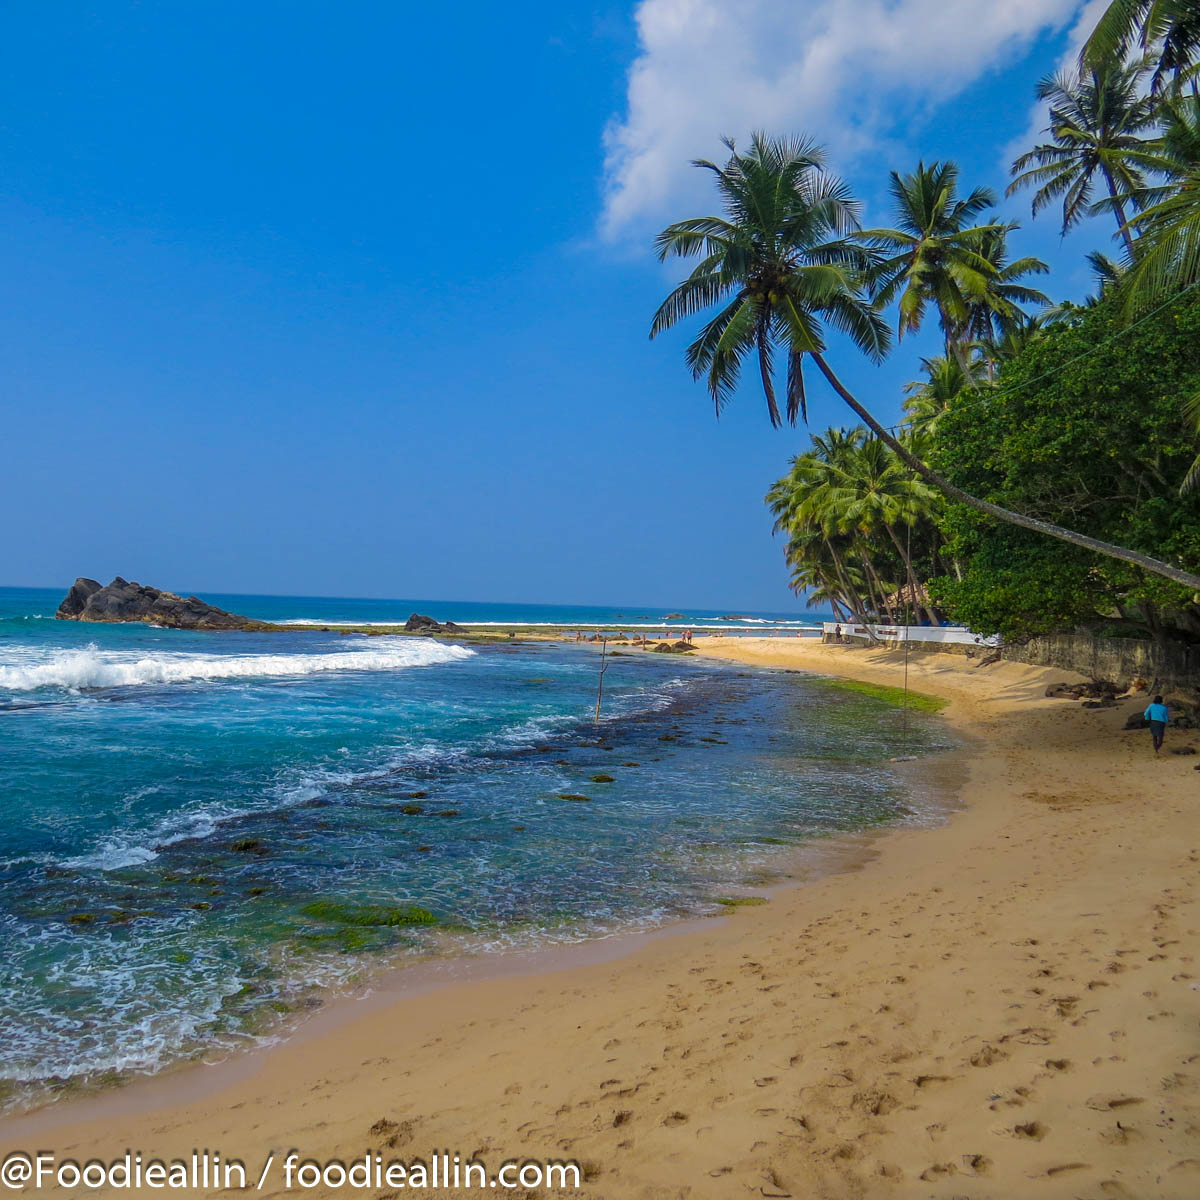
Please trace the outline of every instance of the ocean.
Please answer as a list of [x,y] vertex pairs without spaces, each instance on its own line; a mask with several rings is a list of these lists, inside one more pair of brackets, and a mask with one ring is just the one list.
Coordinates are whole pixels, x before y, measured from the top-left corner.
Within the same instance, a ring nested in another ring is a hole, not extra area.
[[[910,713],[904,734],[895,708],[817,677],[636,652],[610,657],[601,722],[593,723],[599,660],[593,647],[556,643],[473,645],[322,631],[322,625],[398,622],[414,610],[463,623],[558,623],[594,629],[663,619],[661,610],[209,595],[203,598],[247,616],[295,624],[287,634],[211,633],[54,621],[61,591],[0,588],[0,772],[7,811],[0,832],[0,1106],[17,1106],[269,1039],[333,991],[361,987],[383,964],[569,942],[721,911],[720,900],[780,877],[800,847],[837,834],[935,818],[938,802],[888,770],[891,756],[932,752],[947,743],[937,720]],[[752,628],[785,620],[782,614],[687,613],[679,625]]]

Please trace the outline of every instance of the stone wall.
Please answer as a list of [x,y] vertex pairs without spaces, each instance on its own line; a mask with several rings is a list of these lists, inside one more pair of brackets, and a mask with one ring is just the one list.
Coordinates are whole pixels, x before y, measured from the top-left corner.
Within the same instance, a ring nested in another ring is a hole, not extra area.
[[1070,634],[1034,639],[1022,645],[1006,646],[1003,650],[1003,658],[1033,665],[1053,667],[1076,672],[1091,678],[1126,684],[1136,678],[1144,678],[1151,687],[1197,687],[1200,683],[1200,648],[1174,644],[1164,647],[1153,641],[1121,638],[1097,638],[1087,634]]

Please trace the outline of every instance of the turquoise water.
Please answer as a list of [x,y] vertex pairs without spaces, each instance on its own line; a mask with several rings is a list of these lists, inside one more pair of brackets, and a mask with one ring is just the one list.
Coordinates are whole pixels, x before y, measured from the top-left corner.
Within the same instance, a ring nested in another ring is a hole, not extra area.
[[205,593],[205,600],[254,619],[283,623],[320,624],[402,624],[413,611],[466,625],[565,625],[585,629],[617,629],[644,625],[717,630],[724,632],[755,632],[766,626],[788,629],[813,629],[833,615],[812,610],[785,612],[730,611],[626,605],[619,607],[488,603],[453,601],[359,599],[216,595]]
[[[289,1014],[397,955],[475,951],[584,937],[715,910],[714,898],[773,869],[789,847],[812,838],[923,815],[926,803],[887,772],[886,759],[900,750],[895,710],[803,675],[759,672],[641,652],[610,659],[602,724],[592,724],[598,662],[594,651],[571,644],[459,646],[419,639],[345,635],[302,627],[284,634],[201,633],[53,621],[59,592],[0,590],[0,770],[8,817],[0,829],[0,1096],[21,1103],[45,1089],[154,1069],[183,1057],[265,1036]],[[396,619],[376,601],[206,597],[247,615],[310,621]],[[932,749],[941,737],[937,723],[918,718],[906,751]],[[437,924],[394,924],[405,906],[420,906]],[[443,619],[490,619],[452,608],[412,604]],[[508,609],[478,607],[500,621]]]

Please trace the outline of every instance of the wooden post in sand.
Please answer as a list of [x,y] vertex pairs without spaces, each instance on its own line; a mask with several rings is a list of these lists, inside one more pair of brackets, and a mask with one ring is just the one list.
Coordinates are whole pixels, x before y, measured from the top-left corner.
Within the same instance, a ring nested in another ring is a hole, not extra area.
[[607,638],[601,638],[602,646],[601,666],[598,683],[598,690],[594,718],[594,723],[598,723],[600,718],[604,675],[607,668],[606,652]]

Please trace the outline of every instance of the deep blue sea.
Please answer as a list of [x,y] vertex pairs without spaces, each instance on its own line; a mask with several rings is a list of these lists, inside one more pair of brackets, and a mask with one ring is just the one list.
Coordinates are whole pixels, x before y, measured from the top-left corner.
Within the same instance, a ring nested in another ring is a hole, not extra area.
[[[945,740],[937,721],[913,716],[902,747],[896,709],[809,675],[758,671],[637,651],[609,659],[601,723],[592,723],[599,660],[593,647],[565,644],[461,646],[428,640],[321,631],[322,623],[403,620],[413,609],[465,623],[547,621],[595,627],[662,619],[662,611],[205,595],[205,599],[252,617],[305,623],[284,634],[208,633],[53,621],[61,591],[0,589],[0,776],[6,816],[0,828],[0,1104],[24,1103],[67,1086],[100,1082],[272,1035],[294,1012],[404,956],[473,953],[595,936],[719,910],[715,900],[776,875],[796,846],[832,834],[928,816],[932,799],[913,793],[887,769],[890,755],[932,750]],[[688,614],[685,625],[732,616],[774,620],[775,614]]]

